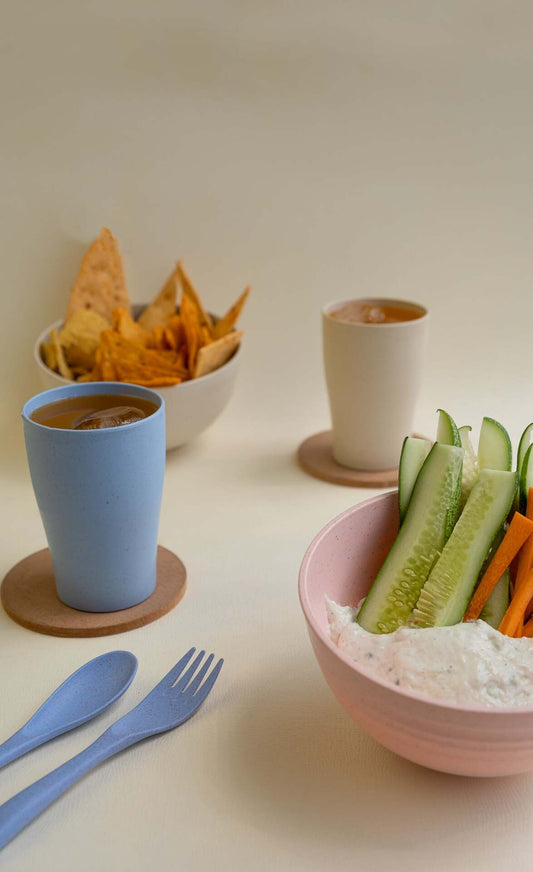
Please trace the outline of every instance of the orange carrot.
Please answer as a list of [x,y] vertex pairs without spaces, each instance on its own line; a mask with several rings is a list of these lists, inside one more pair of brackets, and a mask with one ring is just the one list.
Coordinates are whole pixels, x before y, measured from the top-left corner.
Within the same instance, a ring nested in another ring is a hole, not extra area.
[[523,581],[521,587],[515,593],[498,629],[504,634],[514,636],[518,630],[522,631],[526,609],[533,594],[533,570],[530,570],[528,574]]
[[523,627],[522,636],[531,638],[532,636],[533,638],[533,620],[529,620]]
[[[516,575],[513,590],[513,596],[518,590],[529,571],[533,566],[533,537],[529,537],[515,560],[516,566]],[[533,487],[528,490],[526,517],[533,520]],[[531,599],[525,611],[525,620],[528,620],[533,614],[533,599]]]
[[[517,571],[515,585],[515,591],[518,591],[520,587],[527,575],[533,563],[533,537],[530,536],[526,541],[518,556],[517,567]],[[527,519],[533,520],[533,486],[528,492],[526,514]]]
[[480,582],[464,615],[463,622],[477,619],[497,583],[520,549],[533,532],[533,521],[519,513],[515,512],[503,539]]

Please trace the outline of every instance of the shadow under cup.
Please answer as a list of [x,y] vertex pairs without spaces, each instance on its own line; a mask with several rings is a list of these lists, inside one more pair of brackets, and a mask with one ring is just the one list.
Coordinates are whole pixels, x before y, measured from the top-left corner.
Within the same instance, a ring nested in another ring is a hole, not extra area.
[[[112,383],[86,383],[52,389],[32,397],[22,408],[25,443],[32,482],[50,550],[58,598],[67,605],[83,611],[102,612],[121,610],[140,603],[154,592],[156,581],[157,541],[165,465],[165,418],[164,401],[156,392],[135,385]],[[157,410],[136,423],[96,430],[71,430],[47,426],[33,421],[30,416],[45,405],[69,398],[98,394],[128,396],[148,400]]]

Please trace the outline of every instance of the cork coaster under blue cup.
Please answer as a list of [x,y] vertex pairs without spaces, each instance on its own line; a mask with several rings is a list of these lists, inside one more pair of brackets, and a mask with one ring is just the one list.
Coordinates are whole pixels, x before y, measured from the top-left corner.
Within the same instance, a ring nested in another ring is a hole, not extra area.
[[120,633],[151,623],[171,611],[181,601],[186,589],[186,570],[184,564],[173,552],[158,545],[156,586],[153,593],[141,603],[122,610],[110,612],[85,612],[70,607],[61,602],[57,596],[50,553],[47,548],[30,555],[14,566],[4,578],[0,591],[2,605],[7,614],[15,621],[26,628],[44,634],[63,637],[94,637]]

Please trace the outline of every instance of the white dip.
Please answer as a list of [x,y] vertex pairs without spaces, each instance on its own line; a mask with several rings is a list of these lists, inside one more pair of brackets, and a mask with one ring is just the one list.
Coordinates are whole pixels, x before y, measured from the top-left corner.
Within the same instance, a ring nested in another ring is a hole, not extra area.
[[374,634],[368,632],[354,621],[358,609],[338,605],[326,597],[326,603],[331,639],[346,655],[377,677],[394,685],[428,695],[433,698],[465,704],[469,703],[496,706],[515,706],[533,704],[533,638],[511,639],[480,620],[451,626],[426,629],[401,628],[390,634]]

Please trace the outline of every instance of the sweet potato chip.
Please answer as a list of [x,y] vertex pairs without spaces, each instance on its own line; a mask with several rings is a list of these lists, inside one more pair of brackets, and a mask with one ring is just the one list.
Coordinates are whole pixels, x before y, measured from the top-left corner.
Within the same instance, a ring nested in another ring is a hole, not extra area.
[[177,298],[177,268],[171,275],[159,293],[143,312],[138,319],[138,323],[148,331],[152,330],[157,326],[163,326],[175,314]]
[[213,326],[213,338],[218,339],[230,333],[230,332],[234,327],[251,290],[251,286],[248,286],[234,304],[230,308],[226,314]]
[[90,247],[84,257],[77,277],[71,291],[65,321],[68,321],[73,314],[81,309],[95,310],[111,325],[113,309],[120,308],[130,311],[130,303],[127,291],[122,261],[116,240],[108,228],[102,228],[99,236]]
[[65,358],[71,368],[81,367],[86,370],[90,370],[94,364],[95,352],[99,345],[101,332],[109,327],[107,322],[98,312],[88,309],[80,309],[73,313],[59,333],[59,341],[64,352]]
[[177,350],[185,349],[186,343],[186,338],[185,333],[181,319],[179,315],[174,315],[169,321],[165,329],[172,331],[175,338],[176,351]]
[[149,332],[133,319],[129,311],[120,308],[113,311],[113,329],[125,338],[144,346],[148,344],[150,336]]
[[207,374],[217,369],[229,360],[239,346],[243,334],[242,331],[234,331],[217,340],[200,348],[198,352],[192,378],[197,378]]
[[194,305],[198,313],[201,324],[205,325],[211,335],[213,327],[213,323],[211,317],[204,308],[200,298],[195,288],[185,270],[181,261],[177,262],[177,274],[181,283],[183,294],[189,298]]
[[143,347],[121,337],[112,330],[108,330],[101,334],[101,350],[117,367],[117,362],[130,366],[149,367],[156,368],[159,372],[164,372],[171,376],[182,378],[187,376],[187,372],[183,368],[181,356],[171,350],[162,350]]
[[156,325],[152,330],[150,336],[149,347],[160,350],[162,350],[166,347],[165,344],[165,339],[164,332],[165,328],[161,325]]
[[139,379],[149,379],[152,381],[159,379],[165,383],[180,383],[182,380],[178,373],[173,373],[160,368],[137,364],[121,362],[116,362],[116,371],[120,380],[124,380],[136,382]]
[[175,351],[179,350],[178,349],[178,345],[177,338],[175,333],[169,325],[163,327],[163,337],[166,347]]
[[107,349],[103,348],[102,344],[96,353],[95,368],[95,375],[98,375],[96,380],[109,381],[113,381],[117,380],[117,376],[112,357]]

